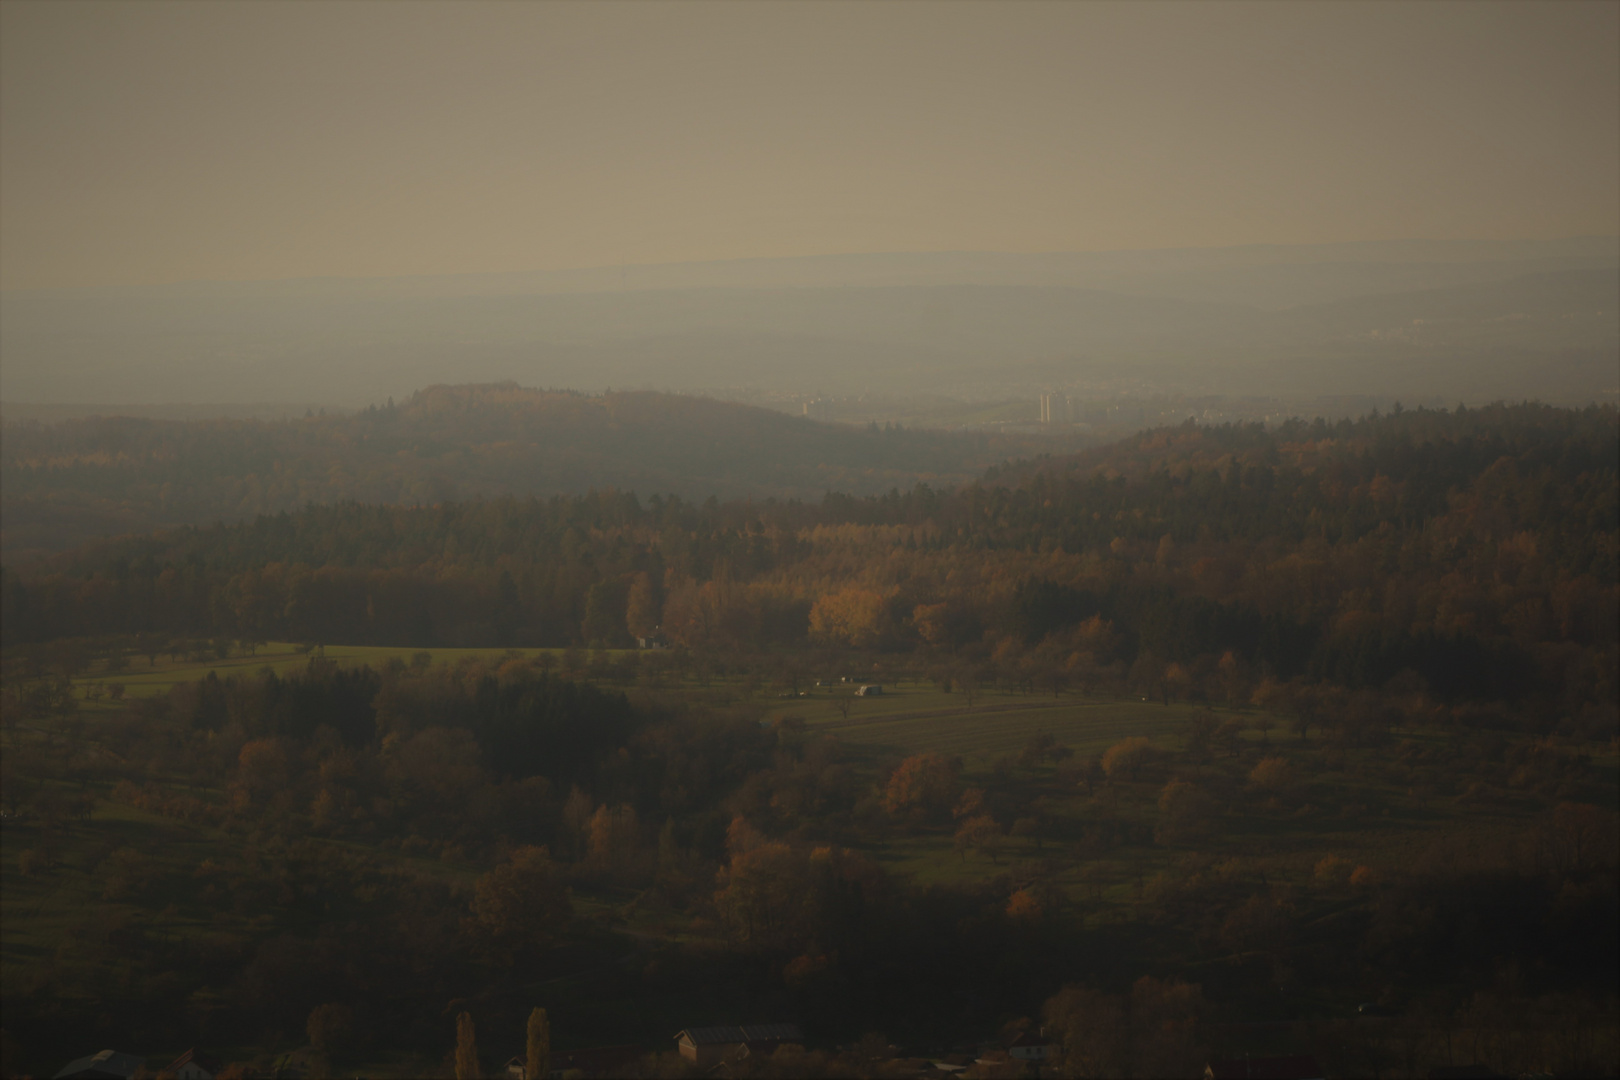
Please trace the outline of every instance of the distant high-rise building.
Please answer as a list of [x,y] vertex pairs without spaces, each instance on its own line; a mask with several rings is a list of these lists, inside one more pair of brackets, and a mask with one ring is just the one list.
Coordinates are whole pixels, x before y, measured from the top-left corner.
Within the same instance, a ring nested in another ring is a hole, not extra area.
[[1066,424],[1070,422],[1069,400],[1066,395],[1048,392],[1040,394],[1040,423],[1045,424]]

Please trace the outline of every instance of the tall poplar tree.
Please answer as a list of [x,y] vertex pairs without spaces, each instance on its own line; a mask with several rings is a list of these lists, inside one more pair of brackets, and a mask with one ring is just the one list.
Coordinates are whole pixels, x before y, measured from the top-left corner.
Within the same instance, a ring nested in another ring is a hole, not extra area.
[[477,1080],[480,1076],[474,1024],[470,1013],[463,1011],[457,1018],[457,1040],[455,1056],[455,1080]]
[[549,1075],[550,1041],[549,1023],[545,1009],[536,1007],[528,1017],[525,1072],[526,1080],[542,1080]]

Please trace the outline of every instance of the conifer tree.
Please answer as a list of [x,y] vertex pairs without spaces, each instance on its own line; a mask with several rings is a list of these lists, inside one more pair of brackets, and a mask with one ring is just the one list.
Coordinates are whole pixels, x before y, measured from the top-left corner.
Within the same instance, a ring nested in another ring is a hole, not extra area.
[[455,1080],[476,1080],[480,1076],[474,1024],[470,1013],[463,1011],[457,1018],[457,1041],[455,1055]]
[[537,1007],[532,1011],[527,1024],[527,1034],[525,1072],[526,1080],[543,1080],[549,1073],[550,1043],[549,1023],[545,1009]]

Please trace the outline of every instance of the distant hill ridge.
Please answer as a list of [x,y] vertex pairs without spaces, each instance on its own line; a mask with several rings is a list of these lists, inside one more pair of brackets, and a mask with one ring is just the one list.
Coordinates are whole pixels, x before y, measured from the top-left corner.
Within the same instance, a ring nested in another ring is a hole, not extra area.
[[500,384],[428,386],[403,402],[346,414],[284,420],[228,419],[185,421],[108,417],[8,426],[0,454],[3,549],[9,562],[106,536],[181,524],[230,520],[342,501],[412,505],[497,495],[540,496],[609,488],[688,497],[819,498],[826,490],[868,494],[919,483],[955,484],[979,475],[987,465],[1063,444],[1039,438],[849,427],[819,423],[767,409],[690,396],[641,391],[592,394]]

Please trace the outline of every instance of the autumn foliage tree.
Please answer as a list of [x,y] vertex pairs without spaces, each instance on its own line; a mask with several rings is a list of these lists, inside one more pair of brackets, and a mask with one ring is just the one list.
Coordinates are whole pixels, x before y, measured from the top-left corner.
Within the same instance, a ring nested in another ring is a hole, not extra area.
[[546,848],[529,846],[515,850],[507,861],[479,878],[475,884],[472,908],[471,927],[491,951],[511,962],[519,955],[555,943],[566,930],[572,916],[572,908],[567,892],[557,877]]
[[1101,767],[1110,780],[1135,780],[1140,778],[1150,763],[1162,755],[1150,739],[1139,736],[1132,736],[1110,747],[1102,756]]
[[1043,1010],[1046,1032],[1057,1040],[1062,1064],[1074,1075],[1092,1077],[1174,1076],[1195,1074],[1203,1052],[1196,1039],[1198,1022],[1207,1008],[1200,987],[1175,980],[1162,981],[1144,976],[1136,981],[1127,995],[1111,995],[1088,987],[1067,985],[1046,1001]]
[[875,864],[857,853],[827,844],[810,849],[748,835],[748,830],[733,830],[738,840],[729,865],[721,871],[714,907],[734,941],[750,951],[792,955],[818,943],[825,947],[864,932],[858,912],[871,910],[888,895],[887,878]]
[[1202,840],[1215,833],[1217,808],[1215,802],[1202,787],[1184,779],[1172,779],[1162,790],[1158,803],[1161,816],[1155,834],[1161,842],[1186,843]]
[[884,787],[883,806],[891,814],[912,816],[919,819],[932,821],[945,818],[957,801],[961,760],[932,751],[903,759]]
[[994,817],[988,814],[979,814],[963,820],[954,837],[954,848],[964,859],[967,850],[973,850],[990,858],[993,863],[999,863],[999,856],[1005,845],[1005,833]]

